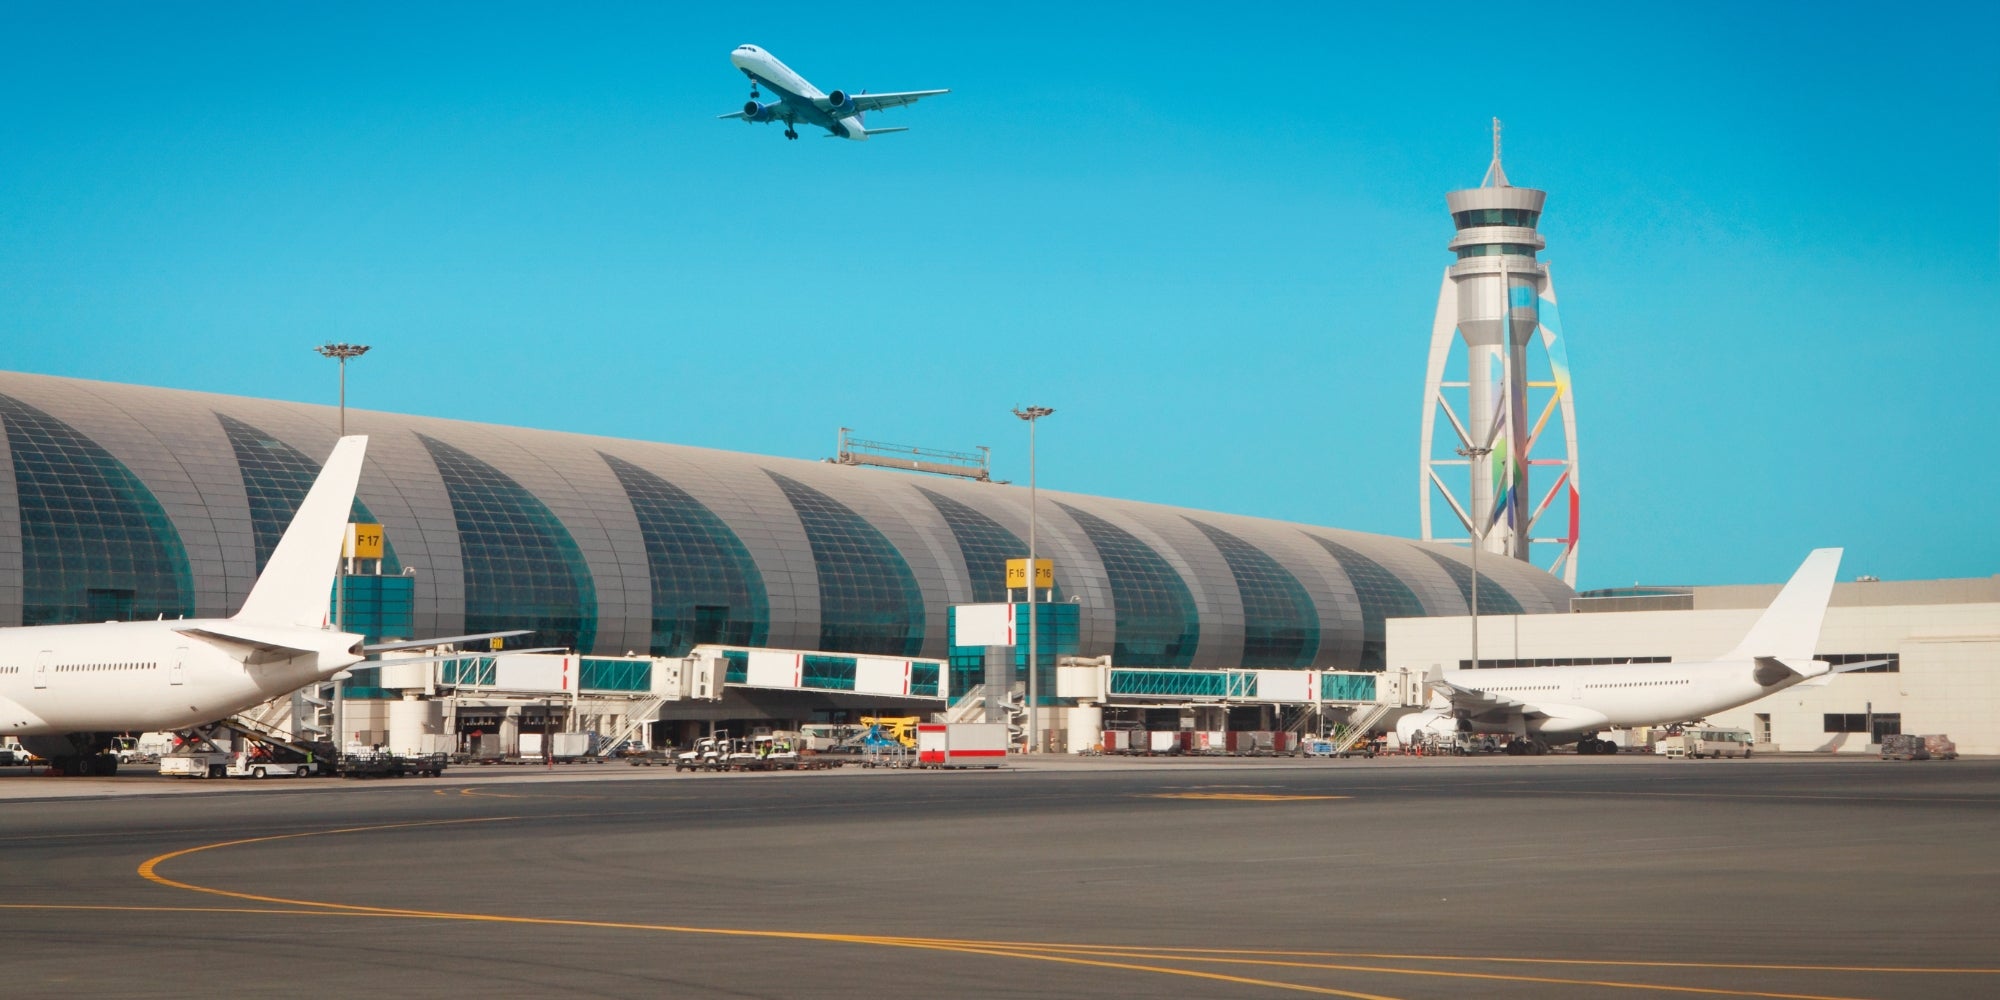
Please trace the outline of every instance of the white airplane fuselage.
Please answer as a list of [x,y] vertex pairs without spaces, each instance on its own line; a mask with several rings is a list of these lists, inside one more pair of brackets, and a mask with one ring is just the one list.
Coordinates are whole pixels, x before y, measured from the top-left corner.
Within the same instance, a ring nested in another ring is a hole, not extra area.
[[355,650],[364,637],[329,630],[263,625],[258,634],[297,648],[267,653],[194,635],[190,631],[240,629],[240,623],[216,619],[63,625],[0,630],[0,733],[28,736],[77,732],[178,729],[212,721],[328,678],[363,658]]
[[1801,682],[1805,677],[1793,677],[1768,685],[1757,684],[1755,661],[1714,661],[1704,662],[1453,670],[1444,672],[1443,679],[1456,688],[1522,703],[1522,710],[1491,713],[1497,717],[1483,721],[1479,713],[1467,716],[1473,732],[1543,734],[1589,733],[1612,727],[1634,727],[1692,720],[1742,705]]

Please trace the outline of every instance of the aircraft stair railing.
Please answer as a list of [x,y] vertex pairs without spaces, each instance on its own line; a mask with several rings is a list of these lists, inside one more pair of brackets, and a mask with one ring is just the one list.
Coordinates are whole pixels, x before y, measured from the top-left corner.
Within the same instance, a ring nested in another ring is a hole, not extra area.
[[1292,737],[1287,744],[1296,747],[1302,744],[1303,738],[1309,735],[1316,736],[1320,735],[1324,718],[1323,710],[1318,705],[1309,704],[1296,706],[1292,711],[1292,715],[1284,730]]
[[1336,756],[1352,752],[1355,747],[1364,740],[1374,727],[1391,710],[1391,706],[1377,704],[1368,706],[1364,710],[1353,716],[1346,730],[1334,741],[1334,752]]
[[641,702],[634,703],[625,715],[628,723],[610,739],[603,741],[595,755],[601,758],[609,757],[620,748],[643,726],[652,721],[652,717],[666,699],[664,696],[656,696]]
[[260,741],[304,750],[303,741],[295,733],[276,725],[245,715],[236,715],[221,720],[214,725],[221,729],[235,732]]
[[943,714],[943,722],[950,723],[985,722],[986,704],[986,685],[980,684],[971,687],[956,704]]
[[235,741],[216,737],[225,732],[240,735],[254,743],[261,743],[300,755],[306,760],[331,761],[335,755],[336,748],[328,741],[300,736],[286,730],[260,722],[255,719],[240,715],[231,717],[197,728],[193,732],[219,747]]

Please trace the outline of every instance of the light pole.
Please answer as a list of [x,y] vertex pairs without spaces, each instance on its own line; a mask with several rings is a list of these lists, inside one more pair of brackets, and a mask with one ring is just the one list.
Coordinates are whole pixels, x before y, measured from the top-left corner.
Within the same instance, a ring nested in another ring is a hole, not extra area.
[[[345,437],[345,365],[350,358],[357,358],[371,350],[368,345],[341,343],[328,343],[313,349],[324,357],[337,359],[339,363],[339,437]],[[344,631],[344,581],[348,571],[348,545],[353,533],[350,526],[345,537],[336,579],[333,622],[336,631]],[[344,702],[339,681],[332,681],[332,726],[336,753],[344,750]]]
[[1038,650],[1039,640],[1036,590],[1038,571],[1036,543],[1037,539],[1036,449],[1035,432],[1038,419],[1052,414],[1054,410],[1048,407],[1031,406],[1012,410],[1013,414],[1028,423],[1030,430],[1030,523],[1029,554],[1026,578],[1029,603],[1029,638],[1027,692],[1028,752],[1036,752],[1038,737]]
[[367,353],[371,348],[367,345],[340,343],[328,343],[316,348],[316,352],[326,357],[338,359],[340,369],[339,412],[339,435],[345,437],[345,366],[348,359],[358,357]]
[[[1486,513],[1483,509],[1474,508],[1469,511],[1471,515],[1469,526],[1472,532],[1470,601],[1471,619],[1471,668],[1475,670],[1479,668],[1478,623],[1478,589],[1479,575],[1477,570],[1478,552],[1483,547],[1484,525]],[[1456,449],[1457,454],[1466,458],[1470,467],[1477,470],[1478,460],[1491,454],[1493,449],[1490,445],[1482,447],[1463,447]]]

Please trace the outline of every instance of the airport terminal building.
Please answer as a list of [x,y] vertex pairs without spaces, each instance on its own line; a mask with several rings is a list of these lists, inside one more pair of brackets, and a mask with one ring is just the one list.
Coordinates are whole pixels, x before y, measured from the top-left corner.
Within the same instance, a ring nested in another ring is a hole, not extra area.
[[[349,584],[349,627],[383,640],[531,627],[527,643],[592,653],[679,656],[699,642],[924,658],[945,656],[949,605],[1005,601],[1004,560],[1027,555],[1028,491],[1020,487],[678,446],[365,411],[348,411],[349,432],[371,436],[355,519],[385,526],[383,556]],[[0,373],[0,422],[8,458],[0,463],[0,626],[228,614],[240,604],[337,437],[337,411],[330,407],[17,373]],[[1381,669],[1388,618],[1466,614],[1472,575],[1464,547],[1044,490],[1038,514],[1039,554],[1056,563],[1055,601],[1076,604],[1076,651],[1130,666]],[[1478,599],[1486,613],[1534,615],[1567,610],[1572,589],[1548,574],[1512,559],[1481,563]]]

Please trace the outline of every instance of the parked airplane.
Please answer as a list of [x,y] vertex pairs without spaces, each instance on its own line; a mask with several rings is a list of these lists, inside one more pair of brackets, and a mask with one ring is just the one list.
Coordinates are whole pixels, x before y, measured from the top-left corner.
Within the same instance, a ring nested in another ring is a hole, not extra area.
[[[875,94],[850,94],[838,89],[827,95],[758,46],[746,44],[735,49],[729,58],[751,81],[750,99],[741,111],[718,116],[722,119],[738,118],[748,122],[785,122],[787,139],[798,139],[796,125],[802,122],[826,129],[831,136],[863,141],[871,135],[907,131],[904,127],[868,129],[863,122],[867,112],[904,106],[928,96],[947,94],[949,90],[930,90]],[[780,99],[770,103],[760,103],[759,85],[768,89]]]
[[1513,735],[1522,747],[1577,739],[1583,752],[1615,752],[1615,746],[1595,736],[1601,729],[1698,720],[1793,686],[1826,684],[1834,674],[1868,667],[1886,661],[1869,661],[1833,666],[1812,657],[1843,550],[1834,548],[1813,551],[1739,644],[1714,661],[1442,671],[1430,681],[1432,700],[1425,710],[1399,719],[1396,731],[1407,742],[1420,733],[1500,733]]
[[227,619],[167,620],[25,627],[0,630],[0,732],[22,736],[24,745],[72,774],[108,774],[116,772],[117,758],[104,752],[117,732],[174,730],[209,722],[330,677],[364,657],[363,636],[326,628],[329,600],[367,439],[352,435],[339,441],[238,613]]

